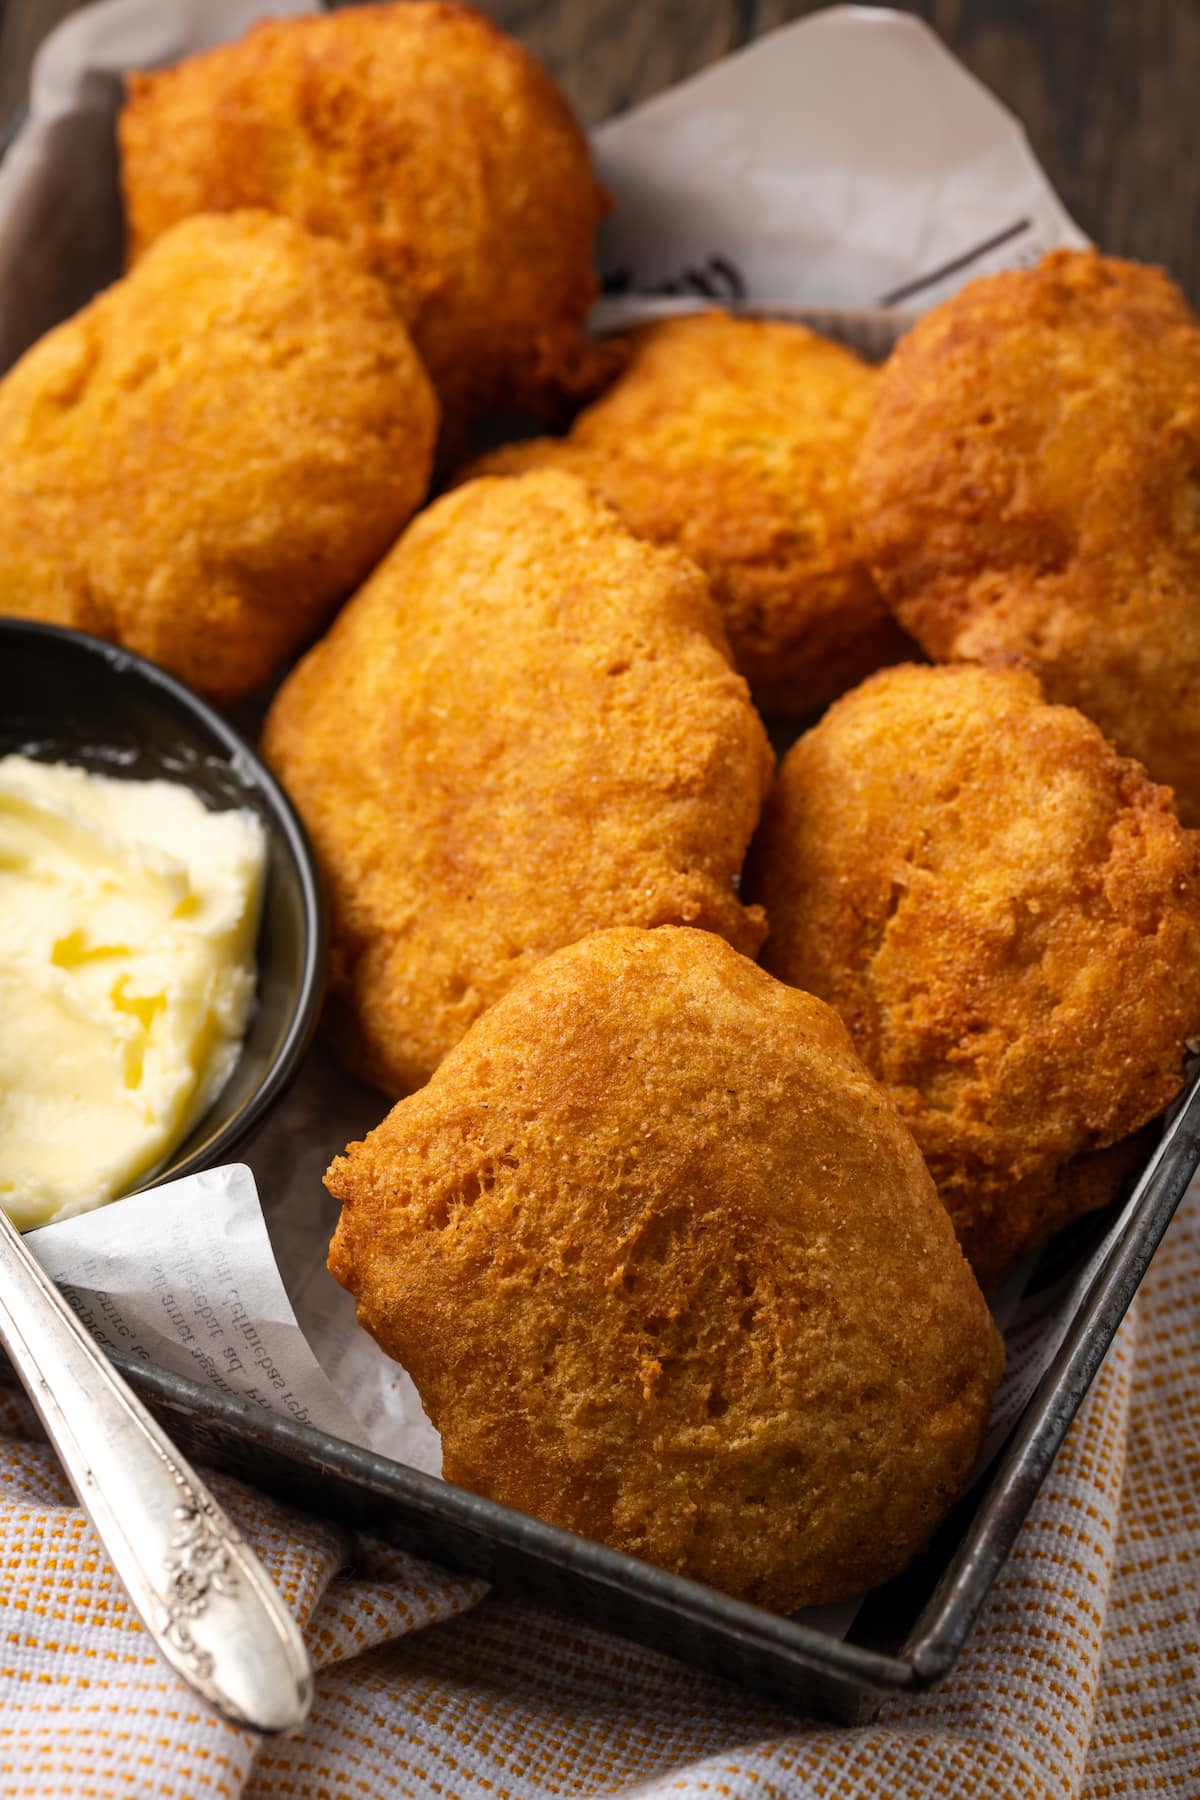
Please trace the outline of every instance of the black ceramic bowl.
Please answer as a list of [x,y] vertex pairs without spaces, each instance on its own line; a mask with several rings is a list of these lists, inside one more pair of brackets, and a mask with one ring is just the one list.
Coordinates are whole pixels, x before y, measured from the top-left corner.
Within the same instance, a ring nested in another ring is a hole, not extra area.
[[211,708],[169,675],[133,654],[97,639],[56,627],[0,618],[0,755],[18,752],[43,760],[69,762],[112,777],[173,779],[193,789],[210,809],[250,808],[263,821],[268,837],[268,863],[259,936],[257,994],[241,1053],[228,1082],[189,1136],[131,1192],[228,1161],[284,1092],[313,1037],[323,993],[326,947],[325,915],[314,856],[298,817],[277,782],[251,749]]

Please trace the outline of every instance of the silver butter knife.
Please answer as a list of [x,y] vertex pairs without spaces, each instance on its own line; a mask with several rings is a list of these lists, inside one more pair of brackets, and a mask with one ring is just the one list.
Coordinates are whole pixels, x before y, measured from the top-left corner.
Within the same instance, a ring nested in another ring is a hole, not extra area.
[[313,1688],[312,1667],[299,1630],[257,1557],[172,1443],[90,1339],[0,1207],[0,1339],[33,1403],[80,1500],[158,1651],[181,1677],[227,1720],[270,1736],[298,1729],[310,1710]]

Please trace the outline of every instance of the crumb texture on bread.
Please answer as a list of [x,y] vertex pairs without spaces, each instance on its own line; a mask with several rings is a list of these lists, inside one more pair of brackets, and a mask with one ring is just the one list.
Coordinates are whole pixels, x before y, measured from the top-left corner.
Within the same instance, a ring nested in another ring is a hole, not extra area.
[[894,1095],[922,1150],[984,1285],[1077,1212],[1106,1201],[1131,1158],[1111,1147],[1159,1113],[1181,1088],[1186,1041],[1200,1030],[1200,838],[1179,824],[1168,793],[1108,745],[1098,729],[1073,708],[1048,705],[1033,675],[957,666],[884,670],[842,700],[784,758],[748,868],[747,889],[768,907],[771,927],[763,961],[778,976],[836,1006],[864,1060]]
[[721,610],[737,666],[766,712],[801,715],[817,711],[876,667],[914,653],[882,600],[859,545],[851,473],[869,413],[877,372],[848,350],[794,323],[737,318],[715,311],[652,323],[623,339],[624,368],[609,389],[578,416],[567,439],[541,439],[509,445],[480,460],[474,473],[513,474],[538,466],[564,467],[589,481],[641,537],[682,549],[706,572]]
[[717,932],[752,954],[766,929],[760,913],[741,905],[734,888],[774,765],[761,723],[730,664],[722,625],[702,574],[680,554],[643,544],[577,478],[546,470],[515,480],[478,480],[429,507],[280,690],[269,716],[263,745],[309,827],[327,879],[333,914],[332,984],[343,1049],[359,1070],[392,1095],[421,1084],[473,1020],[542,955],[608,924],[689,924]]
[[425,495],[438,422],[434,393],[383,287],[343,248],[264,212],[190,218],[159,239],[133,271],[32,347],[0,383],[0,612],[69,626],[123,643],[222,703],[261,688],[283,658],[302,647],[387,548]]
[[326,1182],[344,1206],[329,1266],[357,1298],[359,1319],[410,1372],[443,1439],[446,1477],[541,1517],[779,1611],[853,1594],[896,1573],[925,1541],[970,1474],[1002,1361],[1002,1345],[911,1137],[828,1007],[784,986],[709,933],[667,928],[605,930],[546,959],[475,1025],[428,1085],[331,1166]]
[[902,624],[934,658],[1030,668],[1041,678],[1048,699],[1077,706],[1158,781],[1173,787],[1184,823],[1200,824],[1200,364],[1200,324],[1180,291],[1161,271],[1085,252],[1059,250],[1035,266],[977,280],[927,314],[901,342],[882,371],[857,468],[858,513],[865,549],[883,592]]
[[587,143],[557,87],[532,56],[476,10],[441,0],[414,0],[408,4],[353,6],[322,16],[263,21],[243,36],[169,68],[130,76],[118,134],[130,256],[135,259],[168,227],[187,215],[254,206],[284,214],[314,233],[341,239],[387,284],[453,421],[503,402],[536,407],[586,378],[591,352],[580,328],[596,293],[591,244],[605,201],[592,176]]

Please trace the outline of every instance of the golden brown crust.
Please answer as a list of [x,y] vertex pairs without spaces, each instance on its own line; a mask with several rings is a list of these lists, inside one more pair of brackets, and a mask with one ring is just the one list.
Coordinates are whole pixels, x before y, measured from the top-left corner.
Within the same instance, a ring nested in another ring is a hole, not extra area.
[[304,643],[379,557],[424,496],[438,417],[433,391],[385,291],[345,250],[262,212],[188,220],[159,241],[136,270],[34,346],[0,384],[0,612],[68,625],[112,639],[154,660],[217,701],[230,701],[263,684],[281,660]]
[[651,324],[627,336],[625,368],[613,386],[578,417],[568,439],[515,444],[484,458],[472,473],[513,474],[538,466],[566,467],[590,482],[640,536],[684,550],[707,573],[723,615],[736,662],[765,711],[793,714],[813,713],[879,665],[914,653],[884,606],[857,542],[849,476],[870,407],[876,372],[847,350],[793,323],[735,319],[715,311]]
[[684,557],[640,543],[577,479],[547,471],[512,481],[476,481],[429,508],[282,688],[266,724],[265,747],[309,826],[329,882],[334,916],[333,987],[349,1023],[344,1035],[356,1064],[393,1095],[423,1082],[479,1013],[547,952],[607,924],[683,923],[714,930],[753,954],[765,932],[761,915],[740,905],[733,887],[771,775],[772,758],[743,682],[731,670],[720,621],[702,576]]
[[556,86],[532,57],[480,14],[465,6],[416,0],[412,4],[351,7],[326,16],[262,22],[243,37],[160,72],[131,75],[119,133],[130,255],[136,258],[167,226],[192,213],[259,205],[286,214],[313,232],[343,238],[391,290],[452,419],[503,401],[537,407],[558,387],[570,388],[584,376],[590,351],[579,329],[597,290],[590,262],[594,229],[604,201],[592,178],[586,142]]
[[936,659],[1027,666],[1039,675],[1049,699],[1074,704],[1096,721],[1122,752],[1140,759],[1155,779],[1173,786],[1184,822],[1200,823],[1200,375],[1200,327],[1180,292],[1160,271],[1080,252],[1060,251],[1033,268],[981,279],[929,313],[901,343],[882,374],[857,470],[863,534],[877,578],[902,623]]
[[331,1167],[326,1182],[344,1206],[329,1266],[357,1298],[359,1321],[409,1370],[442,1437],[448,1479],[779,1611],[846,1596],[895,1574],[923,1544],[970,1474],[1003,1358],[1000,1341],[911,1138],[827,1007],[778,983],[709,934],[666,929],[603,931],[545,960],[474,1026],[431,1082]]
[[1155,1117],[1182,1084],[1184,1041],[1200,1029],[1200,839],[1178,825],[1167,791],[1150,783],[1138,765],[1116,756],[1095,727],[1074,709],[1046,705],[1032,675],[959,666],[886,670],[840,701],[785,757],[747,871],[747,891],[766,904],[772,926],[763,961],[776,975],[828,1000],[845,1019],[860,1055],[898,1100],[984,1286],[1073,1214],[1110,1197],[1121,1159],[1089,1157]]

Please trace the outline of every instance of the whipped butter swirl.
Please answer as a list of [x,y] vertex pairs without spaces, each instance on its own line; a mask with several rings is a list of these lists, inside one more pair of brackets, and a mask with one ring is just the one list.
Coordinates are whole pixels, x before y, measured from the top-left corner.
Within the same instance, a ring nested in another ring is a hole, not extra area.
[[191,790],[174,782],[115,779],[10,755],[0,759],[0,1202],[23,1230],[94,1207],[123,1192],[167,1156],[216,1097],[236,1062],[255,989],[254,953],[266,860],[266,834],[250,811],[211,813]]

